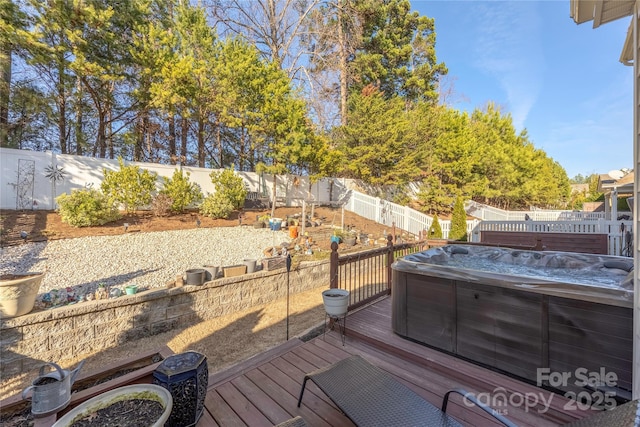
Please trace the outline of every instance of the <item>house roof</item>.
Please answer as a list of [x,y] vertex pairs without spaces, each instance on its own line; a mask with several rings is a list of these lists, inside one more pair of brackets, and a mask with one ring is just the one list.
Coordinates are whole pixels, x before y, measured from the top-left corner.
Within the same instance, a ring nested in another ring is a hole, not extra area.
[[574,21],[578,24],[584,23],[593,20],[593,28],[596,28],[603,24],[619,19],[626,16],[631,16],[633,12],[633,7],[636,0],[570,0],[570,14]]
[[[570,0],[570,15],[577,24],[593,21],[593,29],[607,23],[633,14],[633,10],[636,0]],[[633,65],[633,54],[632,23],[630,23],[625,42],[621,53],[620,60],[625,65]]]
[[600,174],[598,180],[598,191],[605,193],[610,193],[615,189],[618,194],[632,194],[634,186],[634,170],[617,179],[612,177],[608,174]]

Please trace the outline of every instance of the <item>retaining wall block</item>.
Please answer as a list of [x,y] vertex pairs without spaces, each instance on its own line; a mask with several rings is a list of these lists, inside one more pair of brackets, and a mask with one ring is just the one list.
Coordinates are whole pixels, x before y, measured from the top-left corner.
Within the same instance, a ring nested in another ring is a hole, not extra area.
[[[95,336],[99,337],[107,335],[118,335],[125,331],[138,327],[132,318],[124,318],[117,318],[109,322],[98,325],[95,326]],[[141,325],[143,327],[149,324],[148,322]]]
[[0,349],[11,344],[14,344],[19,341],[25,338],[23,332],[23,327],[17,328],[11,328],[2,330],[0,334]]
[[68,333],[74,330],[74,317],[69,318],[64,318],[30,324],[23,327],[24,338],[27,339],[48,335],[55,331],[55,333],[61,332],[64,333]]
[[99,328],[99,326],[92,326],[73,330],[71,333],[57,333],[49,335],[49,344],[50,350],[65,349],[71,349],[81,343],[86,343],[95,339],[95,328]]
[[209,295],[208,290],[207,288],[203,286],[199,290],[190,293],[192,299],[191,300],[191,304],[195,306],[209,301]]
[[50,347],[49,344],[50,340],[48,336],[43,337],[37,337],[35,338],[22,340],[14,344],[7,347],[8,351],[13,351],[19,354],[28,355],[38,355],[44,352],[50,351]]
[[175,294],[170,296],[169,299],[168,307],[190,303],[193,301],[193,297],[190,292],[183,292],[185,293],[181,293]]
[[144,338],[151,335],[151,324],[146,324],[140,326],[134,327],[130,329],[122,331],[118,336],[118,344],[122,344],[127,342],[136,340]]
[[[170,320],[174,318],[194,312],[194,306],[190,303],[183,304],[169,307],[168,306],[166,313],[166,320]],[[158,323],[157,321],[153,324]]]
[[133,325],[135,327],[156,322],[161,321],[166,319],[166,313],[167,305],[159,304],[159,307],[154,306],[155,301],[150,302],[146,302],[138,305],[135,311],[135,314],[132,314],[128,317]]
[[221,303],[221,298],[224,291],[225,290],[221,287],[218,286],[207,289],[207,299],[213,303]]
[[206,309],[196,311],[197,315],[203,320],[209,320],[223,315],[224,311],[223,307],[219,305],[213,306],[204,308]]
[[[176,329],[180,327],[180,317],[177,317],[159,322],[153,323],[150,327],[150,335],[155,335],[166,332]],[[186,324],[181,326],[187,326]]]
[[94,312],[73,317],[74,321],[74,328],[81,328],[89,326],[96,326],[105,323],[109,322],[118,317],[123,317],[116,314],[116,309],[112,308],[107,309]]
[[118,343],[117,336],[116,334],[106,334],[108,335],[97,337],[92,340],[85,343],[75,345],[72,350],[72,355],[77,356],[84,354],[91,354],[111,348],[116,347]]
[[242,299],[240,291],[236,289],[232,290],[229,290],[224,292],[221,296],[221,305],[227,305],[235,303],[239,301]]
[[201,316],[194,312],[193,312],[177,317],[178,324],[177,322],[178,333],[179,332],[193,325],[202,321],[203,320]]

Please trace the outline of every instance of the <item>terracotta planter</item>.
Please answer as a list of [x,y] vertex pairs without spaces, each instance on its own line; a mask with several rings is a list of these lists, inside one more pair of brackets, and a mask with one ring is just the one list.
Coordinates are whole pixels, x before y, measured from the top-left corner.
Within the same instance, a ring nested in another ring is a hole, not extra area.
[[93,412],[111,405],[116,402],[127,399],[137,399],[142,398],[157,401],[161,403],[164,409],[162,414],[152,427],[162,427],[170,416],[173,405],[173,398],[169,391],[160,386],[151,384],[139,384],[121,387],[106,392],[84,402],[73,409],[66,414],[55,423],[52,427],[67,427],[72,425],[76,419],[88,417]]
[[26,273],[24,274],[9,274],[0,276],[0,317],[7,318],[20,316],[31,312],[34,306],[37,294],[45,273]]

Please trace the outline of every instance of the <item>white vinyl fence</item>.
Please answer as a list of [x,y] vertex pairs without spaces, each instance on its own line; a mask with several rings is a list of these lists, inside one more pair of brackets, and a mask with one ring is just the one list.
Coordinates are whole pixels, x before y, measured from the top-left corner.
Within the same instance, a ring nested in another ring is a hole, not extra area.
[[[390,229],[394,225],[415,235],[428,231],[431,226],[434,218],[405,206],[400,205],[375,197],[364,194],[354,190],[349,190],[348,202],[344,206],[345,209],[371,220],[387,225]],[[444,239],[448,238],[451,227],[451,221],[438,219],[442,230]],[[477,220],[467,220],[467,232],[468,238],[479,221]]]
[[[55,209],[55,197],[79,189],[91,187],[99,188],[103,178],[103,170],[119,170],[118,160],[102,159],[71,155],[64,155],[51,152],[39,152],[4,148],[0,148],[0,209],[39,209],[50,210]],[[289,206],[301,205],[302,200],[323,204],[331,203],[329,187],[333,179],[323,179],[311,184],[308,177],[288,175],[276,176],[276,197],[279,203]],[[259,175],[253,172],[237,172],[243,178],[248,189],[252,194],[271,199],[274,175]],[[210,176],[212,169],[186,166],[182,166],[183,171],[190,173],[190,181],[199,185],[205,195],[214,191]],[[125,161],[125,164],[133,164],[158,174],[158,189],[162,185],[161,177],[171,177],[179,165],[168,165]],[[54,179],[50,171],[59,171],[58,179]]]
[[472,201],[465,202],[465,208],[468,214],[478,218],[484,221],[522,221],[526,220],[541,221],[593,221],[605,218],[605,212],[591,212],[558,210],[540,210],[518,211],[508,211],[486,205]]
[[[22,150],[0,148],[0,209],[55,209],[55,198],[61,194],[88,187],[99,187],[103,178],[103,170],[119,170],[118,162],[114,160]],[[302,202],[341,206],[345,209],[388,226],[390,232],[393,225],[417,236],[431,227],[433,217],[404,206],[362,193],[349,187],[363,184],[352,180],[326,178],[312,184],[308,177],[288,175],[276,176],[276,198],[280,206],[301,206]],[[607,233],[609,237],[609,250],[611,255],[626,255],[626,251],[631,252],[630,245],[632,221],[605,221],[602,213],[534,210],[514,212],[499,209],[469,201],[466,205],[468,214],[480,219],[467,220],[467,235],[469,241],[479,241],[479,230],[581,233]],[[252,197],[263,197],[271,199],[274,179],[273,175],[261,175],[251,172],[240,172]],[[183,170],[189,172],[191,181],[198,184],[205,195],[214,191],[210,176],[212,169],[182,166]],[[170,177],[179,166],[149,163],[125,162],[158,173],[158,188],[161,184],[161,177]],[[444,239],[448,238],[451,226],[451,221],[442,219],[440,223]]]

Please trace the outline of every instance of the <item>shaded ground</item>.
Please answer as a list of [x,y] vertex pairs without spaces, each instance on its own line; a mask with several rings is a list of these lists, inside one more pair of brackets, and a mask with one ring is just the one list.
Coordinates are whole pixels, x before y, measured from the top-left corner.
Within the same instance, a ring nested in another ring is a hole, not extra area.
[[[176,353],[192,349],[207,355],[210,374],[286,341],[288,323],[290,338],[305,334],[321,325],[324,320],[321,292],[327,285],[301,293],[291,295],[289,302],[284,298],[271,303],[250,308],[234,314],[200,322],[182,330],[174,330],[126,344],[105,351],[74,355],[67,360],[57,361],[64,369],[74,368],[81,360],[87,359],[82,372],[96,371],[98,367],[167,345]],[[199,218],[201,227],[237,226],[239,222],[237,214],[227,220],[214,220],[200,216],[195,212],[163,218],[158,218],[145,212],[124,218],[115,223],[97,227],[75,228],[62,223],[54,211],[27,211],[21,212],[2,210],[0,214],[0,234],[2,246],[24,244],[20,231],[27,232],[27,241],[41,241],[79,237],[124,234],[124,222],[130,223],[129,232],[162,231],[195,228]],[[381,237],[384,231],[390,232],[389,228],[349,212],[344,211],[344,225],[371,234],[375,238]],[[37,371],[23,373],[15,378],[4,378],[0,386],[0,399],[21,392],[37,375]],[[310,233],[323,227],[342,225],[342,210],[321,207],[315,209],[315,216],[322,226],[309,228]],[[301,213],[301,208],[277,208],[275,216],[280,218]],[[265,211],[245,212],[243,223],[251,226],[258,216],[269,212]],[[320,243],[328,249],[329,241]],[[289,306],[289,322],[287,322],[287,306]]]

